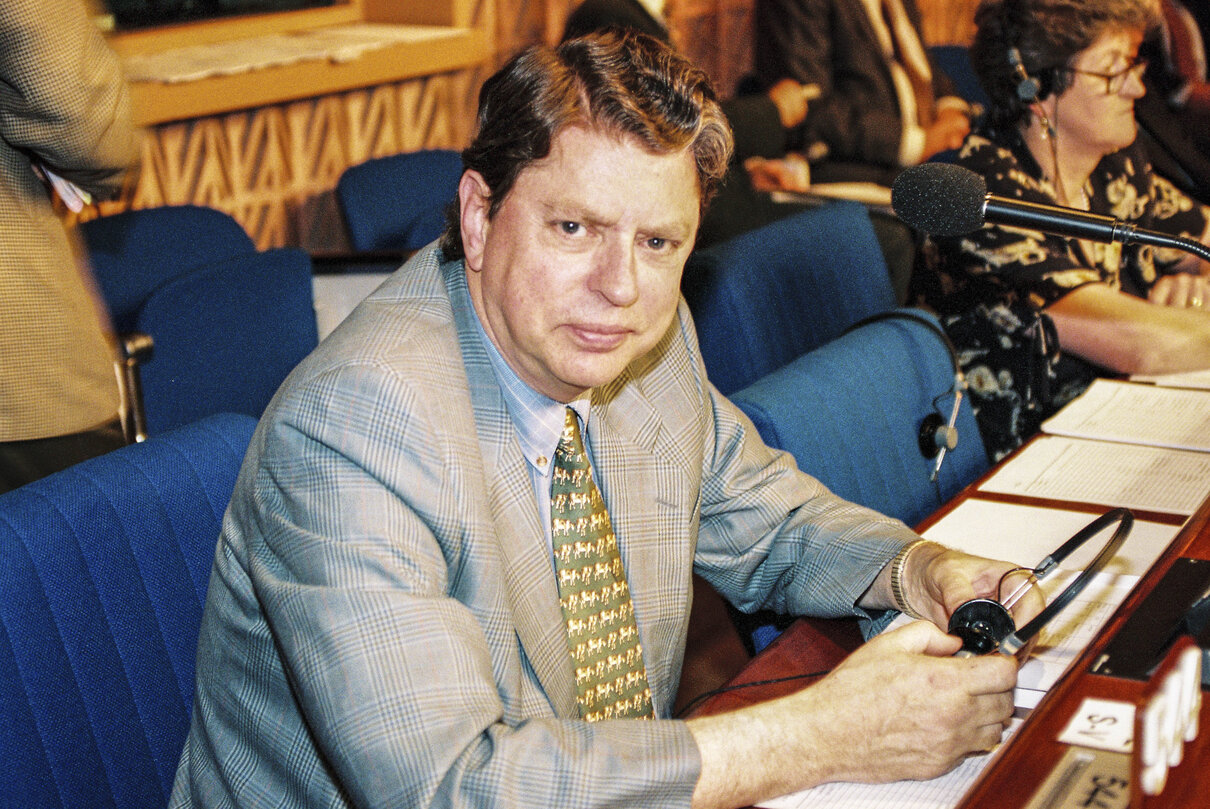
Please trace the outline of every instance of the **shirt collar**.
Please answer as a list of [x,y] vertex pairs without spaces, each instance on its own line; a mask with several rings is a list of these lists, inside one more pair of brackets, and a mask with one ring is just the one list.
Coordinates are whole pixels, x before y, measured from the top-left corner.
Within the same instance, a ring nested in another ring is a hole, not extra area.
[[590,412],[590,390],[566,405],[536,391],[521,379],[508,363],[485,331],[466,289],[459,289],[457,294],[465,300],[459,301],[473,313],[477,333],[485,348],[501,389],[507,411],[516,431],[521,450],[528,463],[543,474],[547,473],[562,432],[565,419],[565,408],[570,406],[577,412],[582,426],[582,434],[586,435]]

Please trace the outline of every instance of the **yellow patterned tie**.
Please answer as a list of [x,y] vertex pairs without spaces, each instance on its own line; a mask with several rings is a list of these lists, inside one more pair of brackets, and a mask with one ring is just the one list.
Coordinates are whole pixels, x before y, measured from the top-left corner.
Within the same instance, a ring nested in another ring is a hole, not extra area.
[[592,477],[575,410],[567,408],[562,436],[555,452],[551,498],[552,535],[559,594],[567,628],[569,647],[575,671],[581,718],[590,721],[617,718],[653,718],[653,709],[629,590],[608,513]]

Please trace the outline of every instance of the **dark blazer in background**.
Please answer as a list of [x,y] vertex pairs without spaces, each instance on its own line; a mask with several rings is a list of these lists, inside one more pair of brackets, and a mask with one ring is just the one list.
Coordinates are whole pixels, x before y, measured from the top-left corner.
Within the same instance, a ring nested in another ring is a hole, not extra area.
[[[823,94],[809,105],[807,118],[790,148],[804,149],[819,141],[827,145],[828,157],[812,165],[813,181],[864,180],[889,184],[898,168],[903,124],[893,80],[876,34],[861,0],[756,0],[754,13],[755,35],[755,68],[760,85],[767,87],[786,76],[803,83],[817,83]],[[952,84],[931,61],[935,98],[953,94]],[[918,34],[921,30],[921,18],[914,0],[901,0]]]
[[612,27],[617,27],[635,30],[671,44],[669,32],[665,24],[651,15],[647,8],[636,0],[586,0],[572,11],[566,22],[563,36],[564,40]]

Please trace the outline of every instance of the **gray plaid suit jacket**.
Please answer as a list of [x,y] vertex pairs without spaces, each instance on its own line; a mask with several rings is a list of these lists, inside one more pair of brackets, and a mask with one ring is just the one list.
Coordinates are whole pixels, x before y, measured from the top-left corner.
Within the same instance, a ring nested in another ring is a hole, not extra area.
[[[520,448],[469,308],[451,304],[466,281],[460,261],[441,265],[430,247],[390,278],[290,376],[263,417],[244,464],[217,549],[200,640],[195,708],[171,803],[175,806],[526,806],[687,806],[701,765],[689,732],[678,720],[581,722],[551,560]],[[661,345],[593,396],[592,452],[625,560],[657,715],[669,715],[684,651],[693,568],[738,605],[831,615],[864,614],[853,605],[881,568],[914,535],[903,525],[837,499],[759,441],[750,422],[708,384],[684,302]]]

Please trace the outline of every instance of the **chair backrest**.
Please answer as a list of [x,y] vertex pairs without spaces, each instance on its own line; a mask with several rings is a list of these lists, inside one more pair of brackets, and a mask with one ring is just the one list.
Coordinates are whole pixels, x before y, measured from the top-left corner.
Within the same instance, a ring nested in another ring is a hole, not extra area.
[[434,149],[403,153],[375,159],[347,168],[337,181],[335,196],[344,221],[351,246],[358,251],[419,249],[440,236],[445,226],[444,210],[456,197],[462,166],[460,152],[448,149]]
[[165,807],[189,722],[198,630],[220,524],[256,420],[224,413],[90,460],[0,496],[0,740],[0,804],[26,809],[132,807]]
[[978,104],[985,110],[989,105],[989,99],[977,76],[972,65],[968,46],[959,44],[930,45],[929,52],[934,62],[953,82],[958,95],[971,104]]
[[317,345],[318,337],[313,301],[310,259],[305,252],[291,247],[242,254],[201,268],[168,282],[151,294],[137,315],[134,328],[154,338],[154,354],[140,369],[148,433],[153,434],[217,412],[235,412],[259,416],[288,373]]
[[131,210],[81,223],[79,229],[89,254],[93,272],[118,332],[131,332],[137,311],[152,291],[171,279],[187,273],[200,265],[255,251],[255,245],[242,226],[226,213],[205,206],[181,205]]
[[[949,421],[956,378],[953,359],[938,333],[913,319],[891,318],[863,325],[814,350],[730,397],[752,419],[766,443],[794,454],[800,468],[820,480],[837,495],[915,525],[988,469],[988,458],[968,401],[963,399],[956,424],[959,437],[957,447],[947,453],[936,482],[930,481],[934,460],[924,456],[917,442],[921,423],[932,412]],[[919,310],[904,310],[935,322],[935,318]]]
[[809,209],[702,250],[695,251],[686,266],[682,289],[694,317],[709,378],[725,395],[738,390],[832,338],[860,319],[896,307],[895,296],[886,263],[865,206],[845,200]]

